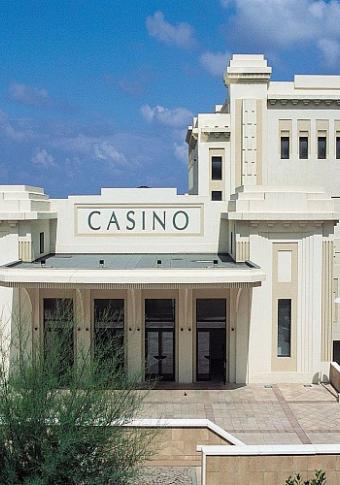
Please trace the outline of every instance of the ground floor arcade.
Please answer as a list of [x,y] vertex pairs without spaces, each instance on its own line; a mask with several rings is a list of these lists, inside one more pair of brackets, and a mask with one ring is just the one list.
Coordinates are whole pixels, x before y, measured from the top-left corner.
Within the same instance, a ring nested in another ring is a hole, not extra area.
[[[237,382],[247,382],[249,326],[251,298],[253,289],[251,285],[238,283],[228,287],[172,288],[159,288],[145,289],[141,288],[103,289],[79,288],[32,288],[22,287],[14,289],[14,294],[20,303],[20,316],[22,323],[32,334],[32,346],[39,342],[45,345],[52,344],[56,332],[60,332],[71,314],[74,323],[74,327],[67,344],[74,355],[85,350],[95,352],[98,342],[118,342],[120,347],[122,363],[130,374],[138,373],[142,378],[155,378],[165,381],[188,383],[204,381],[214,383]],[[13,318],[12,327],[16,324]]]

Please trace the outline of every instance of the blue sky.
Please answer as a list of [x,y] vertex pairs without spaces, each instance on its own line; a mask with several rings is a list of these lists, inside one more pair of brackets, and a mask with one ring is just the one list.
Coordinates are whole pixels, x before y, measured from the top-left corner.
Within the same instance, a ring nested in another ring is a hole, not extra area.
[[231,53],[264,53],[273,67],[273,79],[291,80],[294,74],[340,74],[340,0],[67,0],[7,0],[0,4],[0,184],[28,184],[42,186],[51,197],[61,197],[71,194],[97,194],[102,186],[174,186],[184,193],[187,187],[185,129],[194,113],[210,111],[215,104],[222,103],[227,95],[221,76]]

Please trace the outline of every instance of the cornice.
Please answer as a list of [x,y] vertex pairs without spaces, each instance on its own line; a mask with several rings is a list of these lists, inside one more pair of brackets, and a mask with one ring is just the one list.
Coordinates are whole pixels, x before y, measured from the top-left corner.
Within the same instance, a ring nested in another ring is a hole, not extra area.
[[280,98],[268,98],[268,104],[272,106],[279,105],[284,106],[289,105],[298,106],[296,105],[307,106],[317,106],[321,105],[330,106],[340,106],[340,98],[328,99],[317,98],[313,99],[299,98],[289,98],[284,97]]

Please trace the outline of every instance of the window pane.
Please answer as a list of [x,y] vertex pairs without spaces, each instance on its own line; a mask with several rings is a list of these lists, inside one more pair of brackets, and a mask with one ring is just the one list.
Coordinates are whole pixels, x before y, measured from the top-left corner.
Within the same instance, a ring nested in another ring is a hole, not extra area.
[[40,235],[40,254],[44,253],[45,251],[44,245],[45,247],[44,240],[44,232],[41,232]]
[[51,370],[55,375],[60,386],[66,386],[70,381],[71,376],[74,363],[74,333],[73,310],[73,303],[72,299],[64,298],[46,298],[43,303],[44,331],[44,355],[47,360]]
[[124,299],[94,299],[94,356],[102,363],[106,362],[111,364],[115,358],[117,366],[122,368],[124,365]]
[[211,174],[212,180],[222,180],[222,157],[220,156],[213,156],[211,160],[212,162],[212,176]]
[[289,159],[289,137],[281,137],[281,159]]
[[336,159],[340,159],[340,137],[336,137]]
[[222,199],[222,191],[212,191],[211,194],[211,200],[214,201],[221,201]]
[[196,318],[197,328],[225,328],[226,322],[226,299],[196,299]]
[[302,159],[308,159],[308,137],[300,137],[299,140],[299,158]]
[[318,137],[318,159],[326,159],[326,137]]
[[278,357],[291,357],[291,299],[278,299],[278,344],[277,353]]
[[147,328],[154,327],[166,327],[173,328],[175,323],[175,299],[145,299],[145,320]]
[[94,304],[95,326],[98,328],[123,328],[124,320],[124,299],[95,299]]

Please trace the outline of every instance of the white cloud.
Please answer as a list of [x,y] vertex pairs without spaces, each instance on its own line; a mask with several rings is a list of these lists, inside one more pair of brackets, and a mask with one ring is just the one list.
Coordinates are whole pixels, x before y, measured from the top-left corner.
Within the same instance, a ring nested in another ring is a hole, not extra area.
[[211,74],[215,76],[221,76],[225,70],[227,66],[228,59],[230,58],[230,54],[227,52],[217,52],[205,51],[200,57],[200,61],[203,67]]
[[129,164],[125,156],[122,152],[118,151],[113,144],[107,141],[102,142],[94,145],[93,148],[94,154],[97,160],[102,160],[111,162],[115,166],[121,167],[128,166]]
[[331,39],[323,38],[325,39],[320,39],[318,42],[318,46],[323,56],[323,58],[325,62],[328,66],[335,66],[340,60],[340,44],[338,41]]
[[226,6],[233,4],[236,13],[231,18],[229,27],[236,33],[242,32],[244,39],[248,41],[248,45],[262,48],[275,47],[281,49],[298,46],[307,42],[318,49],[324,57],[325,63],[334,65],[338,58],[336,42],[340,40],[340,2],[335,0],[233,0],[220,2]]
[[185,163],[187,162],[188,158],[188,146],[186,142],[184,141],[179,143],[178,142],[174,142],[174,153],[176,158],[181,161]]
[[50,102],[50,98],[48,93],[46,89],[32,87],[28,85],[22,83],[18,83],[14,82],[9,86],[8,95],[9,99],[26,105],[37,106],[47,106]]
[[163,12],[157,11],[152,16],[148,16],[146,20],[146,25],[149,35],[169,45],[174,45],[186,48],[193,46],[196,42],[194,36],[194,28],[189,24],[184,22],[176,24],[172,24],[165,20]]
[[38,148],[35,152],[31,160],[34,165],[38,165],[47,168],[55,165],[54,157],[45,149],[42,149]]
[[144,118],[149,122],[157,121],[163,124],[174,128],[178,128],[182,127],[188,123],[191,119],[193,115],[190,111],[183,107],[179,107],[172,109],[167,108],[160,105],[153,107],[149,105],[143,105],[141,108],[141,112]]

